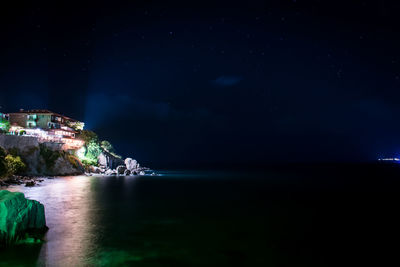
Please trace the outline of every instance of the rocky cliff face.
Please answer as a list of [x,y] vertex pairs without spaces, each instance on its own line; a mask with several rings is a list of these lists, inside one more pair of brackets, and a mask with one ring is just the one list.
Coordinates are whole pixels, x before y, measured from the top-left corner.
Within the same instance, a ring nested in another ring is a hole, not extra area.
[[18,136],[0,135],[0,147],[2,147],[12,154],[19,155],[27,167],[24,175],[35,176],[44,176],[48,175],[52,176],[65,175],[78,175],[84,173],[84,168],[78,159],[68,153],[61,150],[61,146],[56,143],[39,143],[35,137]]
[[98,160],[100,166],[106,169],[116,169],[118,166],[123,165],[124,165],[124,161],[121,158],[117,157],[110,153],[106,151],[104,151],[99,155]]
[[26,199],[23,193],[17,192],[10,192],[6,190],[0,190],[0,246],[6,246],[16,242],[27,237],[40,238],[43,233],[47,230],[45,216],[45,212],[43,204],[39,203],[38,201]]

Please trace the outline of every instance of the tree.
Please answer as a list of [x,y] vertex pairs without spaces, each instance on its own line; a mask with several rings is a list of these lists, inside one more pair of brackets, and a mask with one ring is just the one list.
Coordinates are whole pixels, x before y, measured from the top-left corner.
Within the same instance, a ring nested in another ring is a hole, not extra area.
[[109,141],[103,140],[101,143],[101,147],[108,152],[114,152],[114,149],[112,145]]
[[82,131],[84,127],[84,123],[82,122],[76,122],[66,121],[66,125],[71,128],[77,131]]
[[4,120],[0,118],[0,132],[5,132],[5,133],[9,131],[10,125],[9,121],[5,120]]
[[87,149],[87,152],[85,156],[88,159],[92,161],[96,161],[97,163],[98,157],[102,151],[100,145],[96,142],[92,141],[86,145]]
[[92,142],[98,143],[98,137],[96,133],[92,131],[88,130],[83,130],[79,133],[78,138],[82,139],[85,143],[87,145]]
[[6,155],[5,160],[8,172],[9,175],[18,174],[19,174],[25,170],[26,166],[19,156]]

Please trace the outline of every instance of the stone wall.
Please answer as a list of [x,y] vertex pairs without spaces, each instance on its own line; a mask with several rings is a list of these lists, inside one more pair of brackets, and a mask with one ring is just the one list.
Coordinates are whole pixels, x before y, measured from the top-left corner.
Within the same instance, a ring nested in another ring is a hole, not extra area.
[[110,169],[116,169],[118,166],[123,165],[124,165],[124,161],[120,158],[117,157],[106,151],[104,151],[99,155],[98,159],[99,165],[105,168]]
[[22,151],[25,151],[32,147],[39,147],[39,143],[37,138],[36,137],[24,136],[4,135],[0,135],[0,146],[7,150],[12,148],[16,148]]
[[41,143],[48,148],[54,151],[61,150],[62,148],[62,144],[60,143],[48,142],[40,142],[38,138],[37,137],[29,136],[4,135],[0,135],[0,147],[2,147],[7,150],[9,149],[16,148],[21,151],[27,151],[33,147],[37,147],[38,148],[40,143]]

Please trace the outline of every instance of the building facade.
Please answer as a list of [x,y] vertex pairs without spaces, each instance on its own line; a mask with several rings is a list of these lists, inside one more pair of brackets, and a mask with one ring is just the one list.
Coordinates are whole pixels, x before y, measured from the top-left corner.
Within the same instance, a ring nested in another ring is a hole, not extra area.
[[63,115],[47,110],[21,110],[18,112],[8,114],[8,118],[10,125],[10,134],[37,136],[41,141],[48,142],[53,142],[64,143],[63,148],[66,150],[76,150],[83,146],[83,141],[76,138],[77,130],[83,130],[84,123]]

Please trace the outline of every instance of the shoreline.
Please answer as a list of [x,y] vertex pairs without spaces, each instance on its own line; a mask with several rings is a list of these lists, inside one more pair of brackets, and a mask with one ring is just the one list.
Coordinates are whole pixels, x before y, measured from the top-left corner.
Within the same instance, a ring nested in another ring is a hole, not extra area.
[[16,175],[12,175],[12,176],[0,178],[0,189],[3,188],[7,188],[8,186],[15,185],[21,185],[25,184],[26,187],[31,187],[36,185],[44,181],[44,179],[53,179],[56,177],[48,176],[28,176]]
[[160,175],[150,169],[146,169],[153,172],[151,174],[147,173],[143,173],[141,172],[134,175],[124,175],[118,174],[112,173],[114,174],[94,173],[78,173],[70,175],[64,175],[50,176],[52,175],[44,176],[34,176],[14,175],[0,178],[0,190],[12,185],[24,185],[27,187],[32,187],[38,185],[46,179],[52,179],[64,177],[69,176],[84,176],[89,177],[94,176],[113,177],[123,177],[146,176],[156,176]]

